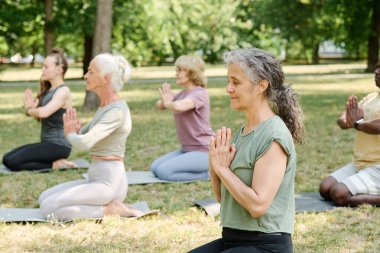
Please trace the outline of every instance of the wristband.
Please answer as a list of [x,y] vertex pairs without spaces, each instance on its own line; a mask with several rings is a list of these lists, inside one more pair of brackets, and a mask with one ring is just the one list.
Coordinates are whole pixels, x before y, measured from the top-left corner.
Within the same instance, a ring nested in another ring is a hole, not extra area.
[[358,130],[359,123],[360,124],[364,121],[363,117],[362,119],[360,119],[354,122],[354,128]]

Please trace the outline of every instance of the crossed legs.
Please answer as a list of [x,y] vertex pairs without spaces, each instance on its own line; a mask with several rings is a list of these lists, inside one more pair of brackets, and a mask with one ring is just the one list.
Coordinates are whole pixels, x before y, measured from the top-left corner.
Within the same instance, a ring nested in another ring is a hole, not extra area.
[[[321,182],[319,191],[321,196],[326,200],[331,200],[339,206],[356,206],[367,203],[373,205],[380,206],[380,194],[377,192],[380,186],[371,178],[371,174],[364,170],[357,173],[353,164],[348,164],[335,172],[326,178]],[[367,170],[372,170],[375,174],[377,169],[371,168]]]

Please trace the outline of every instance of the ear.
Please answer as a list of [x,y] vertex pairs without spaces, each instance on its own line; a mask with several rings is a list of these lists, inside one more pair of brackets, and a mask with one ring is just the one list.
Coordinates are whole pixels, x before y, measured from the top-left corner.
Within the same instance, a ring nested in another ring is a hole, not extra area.
[[261,93],[266,91],[269,85],[269,84],[268,80],[261,80],[258,84],[258,86],[257,86],[260,92]]
[[110,84],[111,83],[111,79],[112,75],[111,73],[108,73],[103,76],[104,81],[106,84]]
[[63,67],[61,66],[56,66],[56,74],[62,76],[63,76]]

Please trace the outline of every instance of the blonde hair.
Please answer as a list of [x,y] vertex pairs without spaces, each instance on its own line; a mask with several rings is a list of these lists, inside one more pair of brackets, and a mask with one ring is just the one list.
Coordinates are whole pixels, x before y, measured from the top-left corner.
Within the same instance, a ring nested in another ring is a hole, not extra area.
[[197,86],[206,87],[207,85],[207,80],[204,74],[205,68],[205,64],[203,60],[199,57],[197,56],[183,55],[185,56],[180,56],[175,62],[175,66],[180,69],[186,71],[187,73],[188,78]]

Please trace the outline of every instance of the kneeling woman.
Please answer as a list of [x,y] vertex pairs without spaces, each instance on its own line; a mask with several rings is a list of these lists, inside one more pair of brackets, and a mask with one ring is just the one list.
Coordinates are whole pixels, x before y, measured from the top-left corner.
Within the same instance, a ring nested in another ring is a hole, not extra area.
[[217,130],[215,138],[211,138],[210,151],[210,170],[212,186],[216,199],[221,203],[221,224],[223,228],[221,238],[204,245],[191,251],[191,253],[244,252],[275,252],[288,253],[293,252],[291,235],[293,231],[295,211],[294,194],[294,180],[296,168],[296,154],[294,142],[301,143],[303,131],[302,111],[298,103],[298,97],[289,86],[284,85],[284,75],[279,61],[272,54],[258,49],[240,49],[225,53],[224,59],[228,66],[226,91],[230,97],[230,107],[245,113],[245,123],[232,139],[231,134],[231,129],[224,127]]
[[80,130],[80,122],[77,118],[75,109],[69,108],[63,117],[65,134],[70,143],[75,147],[81,150],[90,150],[92,162],[88,172],[89,180],[79,180],[60,184],[45,191],[40,195],[39,200],[41,211],[45,216],[52,216],[59,220],[70,220],[82,218],[101,218],[107,215],[116,215],[128,217],[141,216],[141,211],[127,207],[123,202],[127,195],[128,185],[123,162],[126,140],[131,130],[131,121],[130,112],[127,104],[123,102],[117,93],[129,79],[131,71],[129,63],[121,56],[115,56],[108,54],[100,54],[91,61],[88,71],[84,77],[87,83],[87,89],[96,93],[100,100],[100,105],[93,119]]
[[213,134],[210,123],[210,103],[208,93],[205,88],[206,84],[206,79],[204,76],[205,64],[201,58],[193,56],[181,56],[175,61],[176,71],[176,83],[184,88],[180,92],[173,94],[169,84],[164,83],[160,91],[161,98],[156,105],[161,110],[167,109],[173,111],[175,120],[177,135],[182,147],[178,150],[169,153],[160,157],[153,162],[151,166],[152,172],[158,177],[165,180],[176,181],[185,181],[209,178],[208,165],[208,155],[210,138]]

